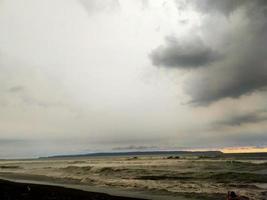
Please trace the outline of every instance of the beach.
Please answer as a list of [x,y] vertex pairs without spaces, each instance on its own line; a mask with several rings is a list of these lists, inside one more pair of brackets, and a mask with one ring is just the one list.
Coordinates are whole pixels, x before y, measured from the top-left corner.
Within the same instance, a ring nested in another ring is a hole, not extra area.
[[99,193],[106,193],[112,196],[125,196],[129,198],[152,199],[196,200],[200,199],[211,200],[224,200],[228,191],[235,191],[239,194],[248,197],[252,200],[267,199],[267,165],[266,160],[259,158],[252,160],[249,158],[203,158],[191,157],[183,158],[162,156],[158,156],[130,157],[92,157],[70,158],[21,160],[0,161],[0,178],[18,182],[27,183],[41,184],[64,187]]
[[43,200],[78,200],[76,199],[83,200],[128,200],[126,199],[133,200],[142,200],[142,199],[114,196],[102,193],[91,192],[74,189],[56,186],[35,184],[13,182],[4,180],[0,180],[0,200],[34,200],[38,199]]

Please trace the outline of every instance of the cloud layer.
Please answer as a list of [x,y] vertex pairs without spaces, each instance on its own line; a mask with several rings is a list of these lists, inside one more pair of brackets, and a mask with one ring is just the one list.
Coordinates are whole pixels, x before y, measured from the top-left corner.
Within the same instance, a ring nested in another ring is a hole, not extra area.
[[117,0],[107,0],[104,2],[100,0],[79,0],[81,4],[85,9],[89,15],[91,15],[100,12],[109,12],[107,13],[113,12],[119,8],[120,6],[119,1]]
[[166,44],[163,46],[161,46],[154,50],[153,51],[150,56],[154,65],[158,66],[162,66],[174,68],[183,68],[187,69],[191,68],[195,68],[207,65],[212,62],[216,60],[218,57],[217,53],[213,51],[210,47],[206,46],[200,38],[195,38],[188,41],[183,40],[179,41],[173,37],[166,37]]
[[267,114],[265,110],[260,110],[262,111],[258,111],[247,113],[241,114],[230,117],[228,117],[220,121],[216,122],[216,125],[223,126],[240,126],[245,124],[262,122],[267,120]]
[[24,1],[10,0],[1,0],[0,12],[0,153],[0,158],[4,157],[45,156],[50,154],[116,150],[130,149],[175,148],[191,149],[196,148],[215,148],[230,146],[267,146],[267,129],[266,101],[267,71],[266,67],[267,39],[266,0],[142,0],[76,0],[72,1],[60,0],[54,1],[28,0],[26,5]]
[[[201,0],[199,1],[188,1],[189,5],[194,7],[201,13],[205,15],[202,22],[202,26],[196,29],[201,38],[197,41],[189,36],[185,38],[167,39],[165,46],[161,46],[152,51],[151,58],[154,65],[159,66],[189,69],[195,69],[201,66],[201,70],[194,71],[192,77],[187,80],[185,90],[192,100],[191,102],[198,105],[207,105],[225,98],[238,98],[243,95],[248,95],[254,92],[265,90],[267,85],[267,61],[266,57],[267,51],[267,5],[266,1],[256,0],[258,1],[238,1]],[[219,24],[225,27],[219,29],[226,31],[219,38],[213,34],[218,28]],[[223,44],[214,49],[207,46],[219,41]],[[223,52],[223,57],[219,56],[214,52]],[[189,41],[192,43],[182,43],[176,41]],[[205,44],[200,41],[206,41]],[[216,23],[212,20],[215,19]]]

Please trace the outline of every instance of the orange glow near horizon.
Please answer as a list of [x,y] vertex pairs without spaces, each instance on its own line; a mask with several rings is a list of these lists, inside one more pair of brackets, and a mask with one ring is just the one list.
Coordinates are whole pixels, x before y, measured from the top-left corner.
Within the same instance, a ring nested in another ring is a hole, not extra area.
[[267,147],[228,147],[230,148],[226,148],[220,149],[223,153],[254,153],[267,152]]

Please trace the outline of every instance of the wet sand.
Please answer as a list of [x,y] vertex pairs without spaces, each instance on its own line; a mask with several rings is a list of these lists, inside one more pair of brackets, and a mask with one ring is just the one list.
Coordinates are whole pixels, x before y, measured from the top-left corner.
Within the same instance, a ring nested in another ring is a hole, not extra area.
[[127,197],[113,196],[108,194],[102,193],[90,192],[74,189],[56,186],[22,183],[13,182],[5,180],[0,180],[0,199],[3,200],[38,200],[36,199],[43,200],[99,200],[143,200],[141,199]]

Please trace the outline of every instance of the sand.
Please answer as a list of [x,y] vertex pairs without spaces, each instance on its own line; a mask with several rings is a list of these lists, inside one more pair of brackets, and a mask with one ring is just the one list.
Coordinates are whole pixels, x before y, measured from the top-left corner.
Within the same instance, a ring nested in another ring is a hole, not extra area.
[[115,200],[143,200],[141,199],[131,198],[127,197],[113,196],[106,194],[102,193],[90,192],[62,187],[46,185],[31,184],[25,183],[20,183],[12,182],[4,180],[0,180],[0,199],[3,200],[60,200]]

